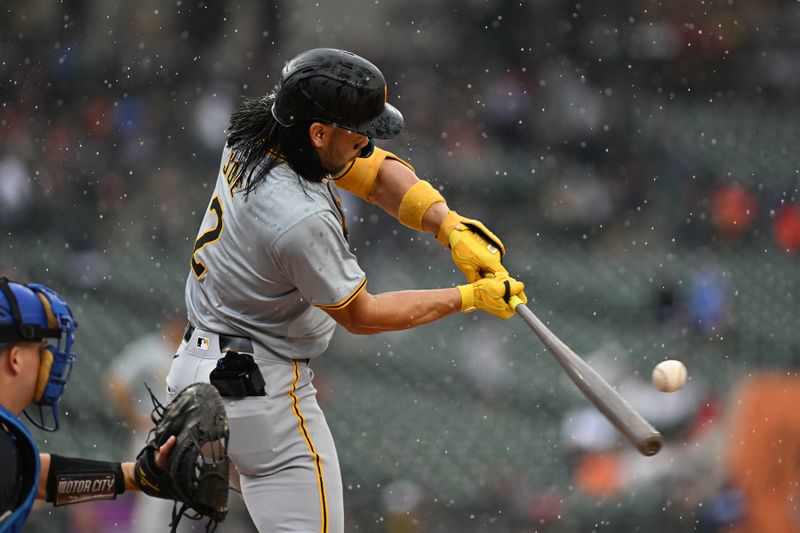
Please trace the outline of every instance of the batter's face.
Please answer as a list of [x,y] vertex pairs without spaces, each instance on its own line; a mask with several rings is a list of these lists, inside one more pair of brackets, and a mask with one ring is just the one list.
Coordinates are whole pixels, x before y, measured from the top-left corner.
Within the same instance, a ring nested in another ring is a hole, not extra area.
[[312,144],[316,149],[323,167],[330,174],[337,174],[358,157],[362,150],[369,142],[368,137],[333,125],[314,122],[309,128]]

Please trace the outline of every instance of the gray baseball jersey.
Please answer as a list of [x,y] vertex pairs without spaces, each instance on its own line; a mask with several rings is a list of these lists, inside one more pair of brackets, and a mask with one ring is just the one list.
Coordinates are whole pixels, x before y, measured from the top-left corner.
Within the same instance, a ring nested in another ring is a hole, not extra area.
[[222,334],[250,337],[274,355],[291,359],[313,358],[325,351],[335,328],[335,321],[321,308],[340,308],[348,304],[366,286],[366,277],[348,246],[346,225],[338,192],[331,182],[312,183],[299,177],[288,165],[276,166],[248,199],[239,189],[238,163],[235,151],[225,147],[214,192],[196,241],[185,293],[189,320],[197,328]]

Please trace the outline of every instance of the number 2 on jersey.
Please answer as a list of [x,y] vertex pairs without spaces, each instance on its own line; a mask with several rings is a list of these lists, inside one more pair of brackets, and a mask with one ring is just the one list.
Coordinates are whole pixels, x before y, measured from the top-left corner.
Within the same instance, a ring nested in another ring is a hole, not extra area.
[[195,243],[192,257],[190,262],[192,270],[197,279],[201,279],[207,271],[205,264],[196,257],[198,252],[208,245],[219,240],[224,226],[223,219],[223,211],[219,196],[214,196],[210,202],[209,211],[214,212],[217,218],[216,225],[199,236]]

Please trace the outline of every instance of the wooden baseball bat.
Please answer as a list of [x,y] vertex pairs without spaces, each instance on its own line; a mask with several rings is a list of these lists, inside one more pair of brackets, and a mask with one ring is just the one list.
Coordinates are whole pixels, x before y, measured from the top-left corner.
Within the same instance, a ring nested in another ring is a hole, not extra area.
[[592,404],[645,456],[652,456],[661,449],[663,442],[662,435],[636,411],[587,363],[550,331],[538,317],[516,296],[511,296],[510,303],[516,312],[542,341],[571,379]]

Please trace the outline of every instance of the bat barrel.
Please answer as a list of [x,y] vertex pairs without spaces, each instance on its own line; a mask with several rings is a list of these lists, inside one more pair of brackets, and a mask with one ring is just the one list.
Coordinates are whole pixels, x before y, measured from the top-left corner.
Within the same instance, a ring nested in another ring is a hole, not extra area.
[[645,456],[655,455],[662,447],[663,439],[660,433],[635,410],[587,363],[576,354],[543,324],[533,312],[516,297],[512,297],[511,304],[515,306],[516,311],[526,323],[542,341],[575,384],[605,417]]

